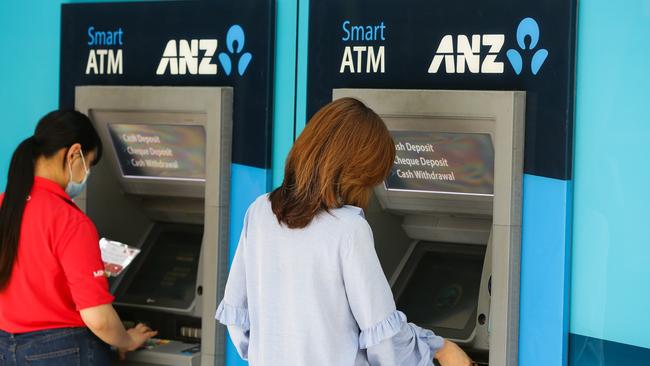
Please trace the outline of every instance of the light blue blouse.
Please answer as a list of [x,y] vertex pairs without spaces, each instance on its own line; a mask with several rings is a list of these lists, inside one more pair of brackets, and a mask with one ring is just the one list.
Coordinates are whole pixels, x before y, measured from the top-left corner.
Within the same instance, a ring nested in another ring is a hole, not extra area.
[[385,365],[426,366],[431,365],[435,353],[444,343],[443,339],[432,332],[407,322],[404,314],[396,310],[394,299],[376,254],[371,230],[360,208],[348,206],[321,213],[304,229],[291,229],[279,224],[272,211],[268,195],[260,197],[249,207],[222,301],[217,310],[216,319],[228,327],[229,334],[241,357],[248,360],[251,366],[338,366]]

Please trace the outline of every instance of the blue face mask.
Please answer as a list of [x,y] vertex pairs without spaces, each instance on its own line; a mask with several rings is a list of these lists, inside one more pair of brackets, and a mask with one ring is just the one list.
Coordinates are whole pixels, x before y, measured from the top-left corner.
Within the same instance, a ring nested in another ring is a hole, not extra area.
[[65,192],[72,198],[74,198],[81,194],[84,189],[86,185],[87,180],[90,173],[89,169],[88,169],[82,152],[80,150],[81,157],[85,172],[85,175],[81,182],[77,183],[72,181],[72,174],[71,163],[69,160],[68,164],[70,180],[66,187]]

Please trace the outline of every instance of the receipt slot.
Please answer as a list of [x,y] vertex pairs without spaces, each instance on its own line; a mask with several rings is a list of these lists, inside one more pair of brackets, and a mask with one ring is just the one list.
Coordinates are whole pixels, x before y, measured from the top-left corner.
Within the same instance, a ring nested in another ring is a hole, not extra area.
[[353,97],[364,102],[382,117],[392,134],[396,149],[396,158],[390,174],[383,184],[375,188],[367,218],[374,232],[377,253],[393,290],[398,308],[406,313],[410,320],[458,343],[477,361],[494,365],[517,365],[518,345],[519,284],[525,93],[516,91],[475,91],[335,89],[332,98]]
[[146,348],[127,354],[127,365],[211,366],[224,363],[225,332],[213,321],[218,298],[222,296],[228,265],[228,236],[233,96],[231,88],[211,87],[149,87],[81,86],[76,88],[76,108],[90,117],[103,142],[105,156],[90,174],[86,192],[77,199],[77,203],[95,223],[101,236],[141,248],[141,253],[121,275],[111,280],[111,291],[116,297],[114,305],[127,326],[142,322],[159,331],[157,339],[147,343]]

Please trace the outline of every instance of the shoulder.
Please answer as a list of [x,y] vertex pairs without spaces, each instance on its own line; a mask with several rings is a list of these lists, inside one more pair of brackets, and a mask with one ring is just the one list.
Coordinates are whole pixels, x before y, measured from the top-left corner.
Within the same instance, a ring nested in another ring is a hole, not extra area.
[[72,221],[88,223],[92,223],[90,219],[72,200],[68,201],[62,198],[61,201],[60,210],[66,213],[66,216]]
[[253,215],[252,214],[271,209],[271,202],[268,193],[267,193],[257,197],[249,206],[247,210],[247,216]]
[[55,193],[41,189],[34,189],[30,194],[28,200],[28,206],[38,210],[42,215],[76,221],[85,219],[88,220],[87,216],[80,210],[72,200],[63,197]]
[[345,258],[349,257],[355,253],[362,253],[362,257],[374,251],[374,239],[372,229],[366,220],[362,209],[355,207],[345,207],[347,208],[338,209],[336,213],[337,217],[341,218],[338,225],[343,234],[342,247],[342,254]]
[[364,212],[361,208],[354,206],[348,205],[347,205],[331,210],[331,214],[335,217],[342,219],[350,220],[356,222],[366,222]]
[[68,204],[60,209],[59,214],[54,217],[53,222],[55,227],[54,231],[56,239],[53,244],[55,248],[60,251],[68,249],[79,251],[94,253],[98,250],[99,234],[92,220],[75,206]]
[[335,222],[337,228],[342,231],[343,235],[348,238],[348,242],[354,243],[360,241],[372,241],[372,231],[370,226],[365,217],[364,211],[360,207],[346,205],[340,208],[330,210],[330,216]]
[[270,197],[270,193],[266,193],[257,197],[253,203],[252,202],[251,206],[270,206],[271,204]]
[[245,213],[244,218],[244,228],[246,228],[249,222],[254,221],[259,222],[263,218],[267,217],[272,214],[271,202],[269,198],[269,194],[264,194],[257,197],[248,207]]
[[361,208],[354,206],[346,205],[339,208],[333,209],[329,211],[331,217],[336,221],[338,225],[345,229],[347,231],[356,231],[356,230],[368,228],[369,226],[365,218],[364,212]]
[[51,207],[49,211],[52,218],[52,220],[59,230],[64,231],[68,231],[72,229],[78,230],[89,233],[96,233],[96,229],[95,226],[89,217],[76,206],[74,202],[66,200],[60,197],[48,197],[51,199],[50,203]]
[[24,220],[33,225],[38,225],[43,232],[47,232],[52,241],[50,245],[54,248],[66,248],[71,242],[82,244],[90,242],[96,242],[98,239],[98,234],[95,226],[90,219],[72,202],[58,195],[42,190],[34,190],[31,195],[26,208]]

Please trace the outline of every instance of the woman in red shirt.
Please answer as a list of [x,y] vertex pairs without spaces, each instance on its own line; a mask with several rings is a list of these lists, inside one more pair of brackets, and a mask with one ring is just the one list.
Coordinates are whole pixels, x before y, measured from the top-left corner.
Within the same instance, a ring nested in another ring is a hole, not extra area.
[[97,231],[91,221],[71,200],[83,190],[90,168],[101,159],[102,145],[99,137],[87,116],[75,111],[56,111],[48,114],[39,121],[34,134],[19,145],[12,157],[6,188],[0,207],[0,365],[110,365],[107,343],[115,347],[122,353],[136,349],[156,333],[142,324],[126,331],[112,306],[113,298],[109,292],[99,248]]

